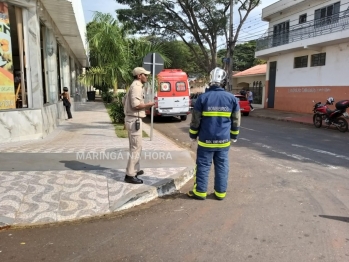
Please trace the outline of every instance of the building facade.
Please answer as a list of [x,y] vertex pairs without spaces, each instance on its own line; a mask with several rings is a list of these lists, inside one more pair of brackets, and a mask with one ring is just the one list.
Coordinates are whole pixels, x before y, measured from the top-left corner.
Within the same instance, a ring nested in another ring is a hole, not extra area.
[[0,136],[0,143],[42,138],[54,130],[57,126],[66,116],[60,97],[64,86],[69,88],[71,96],[80,98],[85,96],[85,89],[78,81],[78,77],[84,68],[88,66],[87,48],[85,39],[86,29],[81,0],[12,0],[0,1]]
[[265,90],[266,74],[267,64],[263,64],[261,65],[257,65],[253,67],[233,75],[233,93],[237,93],[243,89],[252,91],[254,100],[253,101],[253,106],[257,108],[264,108],[265,94]]
[[262,21],[269,21],[269,28],[266,34],[257,41],[256,57],[268,61],[266,81],[266,92],[265,107],[297,112],[312,112],[313,101],[324,102],[330,95],[337,101],[344,99],[349,99],[349,75],[346,70],[349,60],[349,2],[334,0],[281,0],[263,9],[262,14]]

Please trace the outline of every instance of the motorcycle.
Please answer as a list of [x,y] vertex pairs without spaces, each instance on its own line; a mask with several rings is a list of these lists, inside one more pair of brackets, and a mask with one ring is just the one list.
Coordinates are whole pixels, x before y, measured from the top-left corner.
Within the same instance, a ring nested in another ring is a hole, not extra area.
[[328,98],[325,104],[321,104],[321,102],[315,103],[315,101],[313,101],[315,104],[313,110],[314,113],[313,118],[313,123],[315,127],[319,128],[323,125],[322,124],[323,119],[327,125],[330,126],[332,125],[336,127],[340,132],[346,132],[348,129],[348,124],[344,116],[347,117],[348,115],[345,109],[349,107],[349,100],[343,100],[336,103],[336,109],[334,110],[329,109],[328,106],[333,104],[334,100],[333,98]]

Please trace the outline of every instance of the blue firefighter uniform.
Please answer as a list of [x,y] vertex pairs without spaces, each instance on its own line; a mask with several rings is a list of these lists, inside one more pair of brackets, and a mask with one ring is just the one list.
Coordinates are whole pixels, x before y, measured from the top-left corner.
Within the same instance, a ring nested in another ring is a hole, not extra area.
[[224,199],[226,195],[227,184],[229,169],[229,152],[231,139],[237,139],[239,132],[241,117],[240,109],[238,101],[234,95],[227,92],[221,87],[213,85],[203,94],[198,97],[192,115],[192,119],[189,132],[190,138],[194,139],[198,139],[198,144],[196,166],[196,173],[193,191],[194,197],[201,199],[205,199],[207,195],[207,188],[210,169],[213,160],[215,168],[215,174],[214,187],[216,199]]

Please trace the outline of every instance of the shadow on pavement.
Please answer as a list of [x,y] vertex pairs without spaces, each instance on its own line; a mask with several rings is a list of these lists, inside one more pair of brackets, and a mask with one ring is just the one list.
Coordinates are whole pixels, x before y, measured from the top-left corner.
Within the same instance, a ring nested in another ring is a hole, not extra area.
[[336,220],[344,222],[349,223],[349,217],[332,216],[324,215],[319,215],[319,217],[325,218],[329,219]]
[[[181,120],[179,118],[175,117],[155,117],[154,119],[154,123],[166,123],[181,122]],[[149,117],[145,117],[144,119],[143,117],[143,122],[148,124],[151,123],[151,118]]]
[[93,165],[87,164],[83,162],[77,161],[59,161],[59,162],[64,164],[66,168],[68,168],[72,170],[87,170],[85,171],[92,170],[108,170],[109,168],[102,167],[99,165]]

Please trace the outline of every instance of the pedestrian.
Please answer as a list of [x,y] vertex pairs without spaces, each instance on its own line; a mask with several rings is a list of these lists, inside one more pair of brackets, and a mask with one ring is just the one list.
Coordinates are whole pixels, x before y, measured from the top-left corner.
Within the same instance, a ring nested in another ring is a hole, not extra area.
[[124,106],[125,120],[125,127],[128,132],[129,144],[129,156],[124,181],[128,183],[137,184],[142,184],[143,180],[139,179],[138,176],[144,174],[144,170],[140,170],[140,160],[142,148],[142,120],[145,116],[145,109],[151,107],[155,104],[154,102],[144,103],[144,93],[143,86],[147,81],[147,77],[151,72],[147,71],[141,67],[136,67],[132,72],[134,80],[126,94],[123,101]]
[[188,192],[188,196],[192,198],[202,200],[206,199],[209,174],[211,165],[213,161],[215,167],[214,192],[215,197],[219,200],[223,200],[226,196],[227,185],[229,170],[229,151],[231,142],[236,142],[239,132],[241,117],[239,103],[233,94],[225,91],[226,79],[226,72],[220,68],[216,68],[210,72],[210,86],[208,91],[199,96],[196,102],[192,115],[192,120],[190,126],[189,135],[192,142],[198,141],[195,180],[193,190]]
[[242,95],[246,97],[246,91],[243,89],[241,89],[239,93],[241,94],[239,95]]
[[63,87],[63,94],[62,92],[61,96],[63,100],[63,104],[65,108],[67,113],[68,119],[72,119],[71,108],[71,102],[70,95],[68,91],[68,87]]
[[253,110],[254,112],[254,109],[252,105],[253,101],[253,92],[249,90],[247,92],[247,98],[252,112]]

